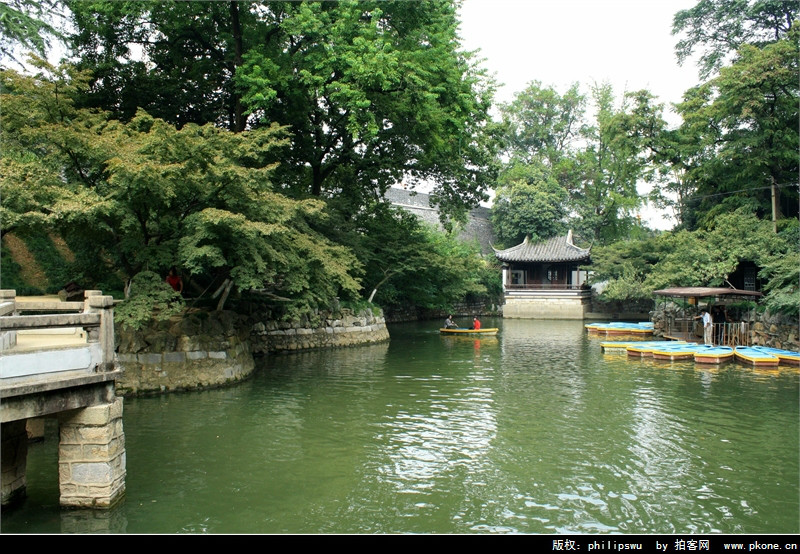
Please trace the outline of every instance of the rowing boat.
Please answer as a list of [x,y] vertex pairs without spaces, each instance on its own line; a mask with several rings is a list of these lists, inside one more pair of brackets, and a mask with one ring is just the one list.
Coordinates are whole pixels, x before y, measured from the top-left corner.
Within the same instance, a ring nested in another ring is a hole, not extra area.
[[467,335],[488,336],[493,336],[497,334],[499,330],[498,328],[489,328],[474,330],[476,329],[456,328],[440,328],[439,330],[441,334],[463,336]]
[[751,347],[747,347],[737,346],[734,351],[736,360],[746,364],[751,364],[758,367],[763,366],[779,366],[779,359],[778,357]]

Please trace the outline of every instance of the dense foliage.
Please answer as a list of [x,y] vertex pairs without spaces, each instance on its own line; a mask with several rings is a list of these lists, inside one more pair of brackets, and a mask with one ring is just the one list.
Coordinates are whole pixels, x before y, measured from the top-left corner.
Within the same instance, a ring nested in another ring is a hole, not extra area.
[[620,242],[594,249],[592,253],[592,283],[606,282],[603,297],[609,300],[632,300],[650,298],[654,290],[675,286],[727,286],[728,277],[735,272],[742,262],[752,262],[763,268],[758,276],[766,283],[764,290],[768,293],[767,304],[773,310],[797,315],[800,304],[800,264],[795,264],[798,260],[798,224],[794,221],[780,233],[775,234],[769,222],[758,218],[754,212],[742,208],[732,213],[720,215],[712,228],[693,231],[679,230],[658,235],[645,240]]
[[59,229],[81,256],[84,281],[95,282],[98,273],[121,272],[129,279],[146,269],[162,272],[176,263],[192,273],[218,279],[229,278],[239,289],[265,288],[302,306],[313,306],[337,295],[356,296],[359,264],[346,248],[332,243],[309,225],[308,220],[321,218],[323,204],[315,200],[292,200],[274,190],[269,179],[273,167],[268,152],[281,142],[282,128],[273,126],[238,134],[209,125],[187,124],[180,130],[141,111],[127,124],[109,118],[109,114],[75,107],[73,100],[85,82],[83,75],[64,67],[60,72],[41,64],[42,72],[33,79],[8,70],[0,75],[4,110],[2,142],[4,177],[0,185],[4,199],[0,219],[4,233],[19,228]]
[[[57,68],[31,61],[23,75],[7,69],[0,77],[3,113],[0,140],[0,236],[25,241],[40,266],[49,290],[67,279],[101,287],[179,265],[201,293],[228,281],[239,290],[257,290],[284,307],[283,313],[361,299],[442,309],[465,297],[498,294],[500,273],[468,246],[387,205],[382,195],[391,184],[428,184],[448,229],[496,185],[493,223],[503,246],[560,235],[570,228],[593,247],[595,281],[606,280],[605,298],[637,300],[666,285],[722,285],[741,261],[759,265],[770,310],[798,312],[798,173],[800,82],[800,4],[757,0],[703,0],[674,16],[679,61],[699,55],[702,83],[688,91],[677,108],[683,124],[671,129],[663,118],[664,107],[646,90],[616,96],[608,84],[595,85],[583,93],[577,83],[562,93],[535,80],[500,109],[502,124],[489,119],[494,84],[459,45],[456,1],[194,2],[150,0],[137,2],[0,0],[0,58],[19,66],[22,51],[44,52],[50,39],[64,38],[75,64]],[[636,219],[645,199],[636,188],[645,181],[655,185],[650,199],[675,211],[677,230],[655,236]],[[3,248],[3,283],[22,282],[20,266],[9,262],[7,241]],[[68,261],[55,252],[54,239],[65,239],[71,253]],[[58,22],[61,10],[72,19],[67,33]]]
[[[604,244],[631,235],[639,225],[635,214],[642,202],[636,186],[639,181],[650,177],[645,154],[647,142],[656,129],[665,126],[661,114],[662,108],[647,91],[624,94],[621,103],[617,106],[611,86],[594,85],[589,99],[575,85],[562,95],[552,88],[533,82],[509,104],[502,106],[506,136],[506,154],[510,157],[498,181],[498,196],[493,217],[500,238],[508,246],[526,235],[536,238],[546,238],[562,233],[565,227],[571,227],[589,242]],[[586,112],[590,100],[594,115],[590,118]]]
[[237,131],[277,123],[290,128],[288,147],[274,153],[280,163],[273,176],[287,195],[344,199],[350,212],[359,210],[397,182],[434,184],[433,197],[444,213],[458,218],[483,198],[493,179],[495,162],[489,117],[493,86],[475,67],[469,55],[458,49],[456,6],[451,0],[437,0],[423,3],[363,1],[319,2],[88,2],[82,0],[68,3],[73,12],[76,30],[70,40],[82,68],[91,70],[93,77],[83,105],[105,109],[124,121],[133,118],[140,108],[174,125],[213,123]]

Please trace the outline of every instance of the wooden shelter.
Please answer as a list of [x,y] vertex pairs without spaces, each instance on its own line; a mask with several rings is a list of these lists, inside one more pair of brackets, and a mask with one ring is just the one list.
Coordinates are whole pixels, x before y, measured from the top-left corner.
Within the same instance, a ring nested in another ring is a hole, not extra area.
[[671,301],[682,308],[673,311],[664,310],[665,320],[658,325],[662,334],[667,338],[678,340],[695,340],[703,334],[698,322],[697,315],[701,308],[710,310],[712,315],[713,343],[733,346],[750,344],[750,333],[749,324],[744,321],[732,320],[725,307],[735,302],[755,301],[762,296],[762,292],[725,287],[673,287],[654,291],[655,296],[662,298],[665,304]]

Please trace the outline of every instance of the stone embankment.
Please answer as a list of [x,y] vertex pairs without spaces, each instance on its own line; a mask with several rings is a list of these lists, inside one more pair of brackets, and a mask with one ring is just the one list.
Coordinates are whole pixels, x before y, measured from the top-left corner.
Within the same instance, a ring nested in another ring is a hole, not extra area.
[[355,313],[343,308],[336,316],[319,314],[289,322],[260,321],[254,316],[246,316],[227,311],[216,312],[194,311],[139,331],[117,328],[117,363],[125,371],[116,386],[118,393],[128,395],[216,387],[246,379],[253,371],[255,366],[253,355],[324,348],[343,347],[382,342],[388,340],[389,336],[382,314],[374,315],[370,309]]
[[253,321],[251,327],[250,341],[252,352],[256,354],[325,348],[345,347],[380,342],[390,339],[383,314],[373,314],[371,310],[363,310],[357,313],[344,309],[335,317],[330,314],[317,314],[312,319],[306,318],[294,322],[274,321]]
[[800,326],[795,320],[792,324],[787,317],[767,313],[759,315],[751,324],[750,329],[751,344],[795,351],[800,351]]
[[232,312],[215,312],[195,311],[138,331],[127,328],[117,328],[117,363],[124,371],[122,378],[116,384],[118,394],[132,394],[181,390],[218,386],[242,380],[250,375],[255,367],[249,344],[245,318]]

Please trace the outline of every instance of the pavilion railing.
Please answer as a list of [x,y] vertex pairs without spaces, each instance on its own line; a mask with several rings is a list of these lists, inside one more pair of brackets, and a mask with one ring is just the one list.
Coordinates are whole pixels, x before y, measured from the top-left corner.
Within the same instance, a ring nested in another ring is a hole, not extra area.
[[516,291],[535,290],[580,290],[585,289],[584,285],[583,285],[552,283],[529,283],[525,284],[506,284],[506,290]]

